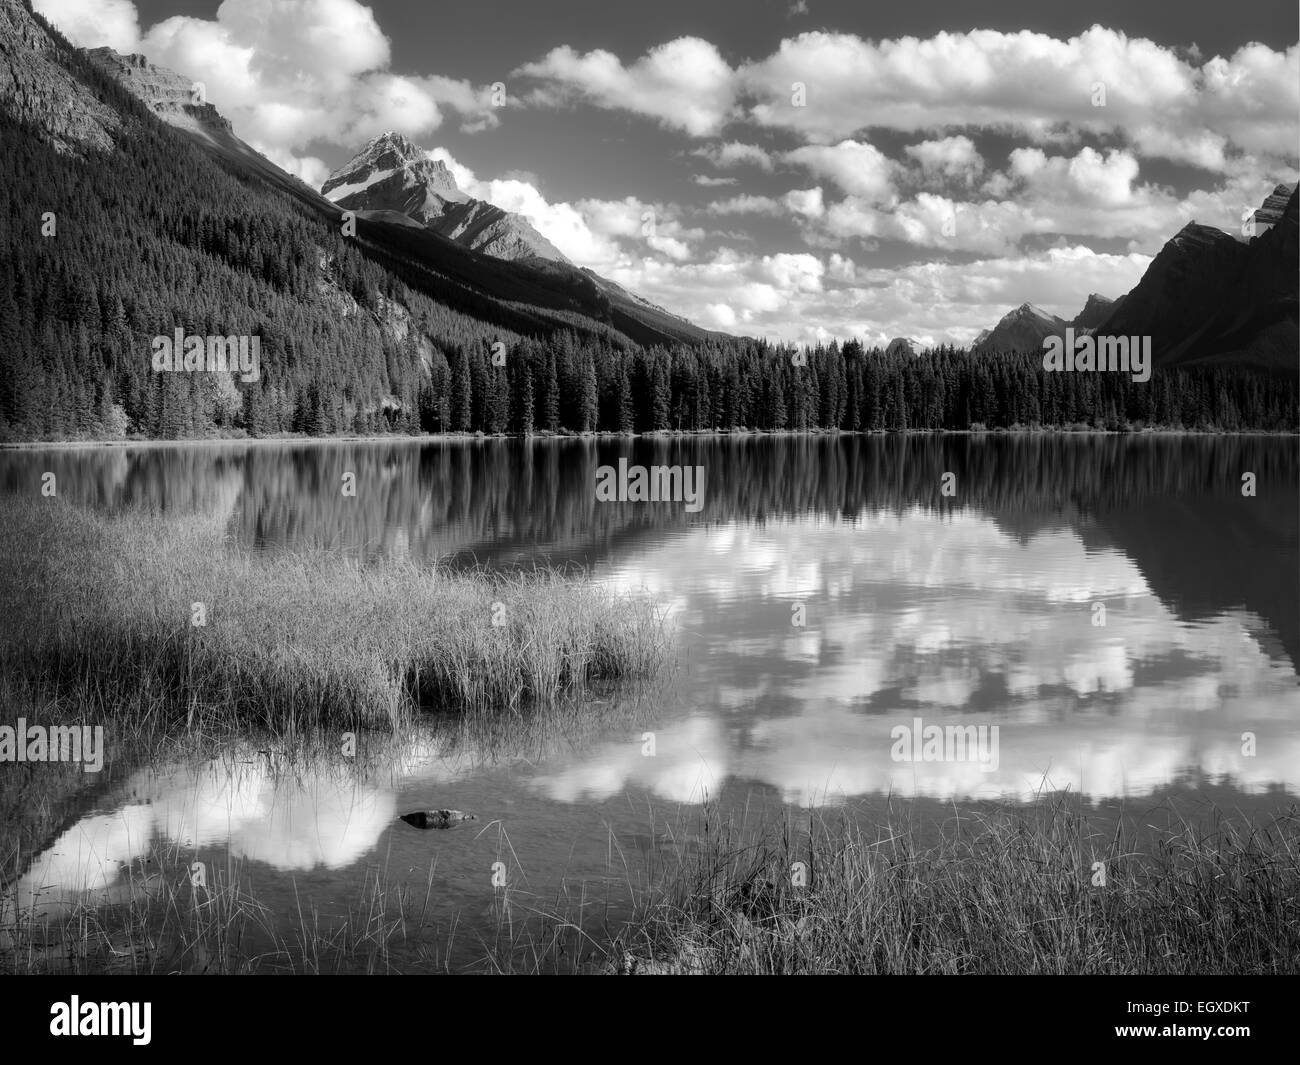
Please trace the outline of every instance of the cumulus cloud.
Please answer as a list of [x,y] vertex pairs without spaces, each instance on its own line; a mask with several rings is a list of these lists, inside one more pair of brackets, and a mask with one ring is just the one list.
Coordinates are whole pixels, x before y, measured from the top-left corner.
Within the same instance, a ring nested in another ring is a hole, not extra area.
[[821,186],[803,190],[792,190],[784,195],[781,202],[791,213],[808,218],[821,218],[825,211]]
[[521,66],[514,74],[532,77],[544,83],[530,97],[534,102],[554,105],[580,99],[604,108],[626,110],[652,117],[667,127],[680,129],[699,137],[719,132],[734,103],[735,75],[714,45],[697,37],[681,37],[650,50],[627,67],[613,53],[600,49],[581,54],[566,45],[554,49],[538,61]]
[[1193,190],[1182,197],[1169,187],[1139,182],[1139,163],[1129,151],[1082,149],[1074,155],[1049,155],[1036,147],[1012,149],[1006,169],[992,172],[978,189],[954,196],[923,190],[885,206],[868,197],[849,195],[805,217],[804,237],[812,245],[838,248],[854,241],[895,241],[915,248],[1009,256],[1018,255],[1027,238],[1074,238],[1124,241],[1129,250],[1152,254],[1191,220],[1235,232],[1243,216],[1259,204],[1272,188],[1268,178],[1258,173],[1226,178],[1213,190]]
[[[690,36],[667,42],[628,64],[603,49],[581,54],[566,45],[519,69],[540,82],[532,100],[551,105],[581,100],[598,107],[640,114],[695,136],[714,136],[731,121],[789,130],[811,143],[835,144],[872,127],[923,133],[947,128],[1013,130],[1040,144],[1087,135],[1119,135],[1137,152],[1224,172],[1242,151],[1264,159],[1293,159],[1300,126],[1300,45],[1280,52],[1258,43],[1208,59],[1098,25],[1066,40],[1030,31],[977,30],[875,41],[848,34],[814,30],[783,40],[771,56],[731,68],[712,43]],[[795,100],[790,87],[797,82],[807,87],[802,101]]]
[[984,161],[973,142],[967,136],[952,136],[937,140],[928,140],[904,148],[904,153],[918,163],[924,177],[958,180],[970,185],[984,168]]
[[139,43],[140,34],[137,10],[132,0],[34,0],[33,8],[77,46],[91,48],[107,46],[121,52],[134,50]]
[[922,261],[899,267],[866,268],[836,251],[823,258],[809,253],[762,255],[722,248],[703,261],[627,260],[611,268],[608,276],[626,287],[710,327],[797,343],[813,343],[854,336],[883,347],[894,336],[914,336],[926,343],[966,344],[1015,306],[1027,300],[1067,318],[1077,314],[1088,291],[1117,296],[1133,288],[1151,260],[1139,253],[1102,254],[1078,244],[1011,258],[996,256],[963,263]]
[[833,181],[840,189],[870,204],[887,203],[895,198],[893,178],[897,165],[871,144],[845,140],[833,146],[805,146],[787,153],[784,157],[787,161],[804,166],[816,175]]
[[[1300,46],[1278,52],[1257,43],[1199,64],[1149,40],[1097,26],[1066,41],[1030,31],[1016,33],[982,30],[875,42],[846,34],[813,31],[782,42],[776,53],[736,72],[751,103],[747,115],[761,125],[791,129],[820,144],[849,137],[865,128],[880,127],[913,132],[951,127],[1012,129],[1043,143],[1067,131],[1123,134],[1137,152],[1222,170],[1229,146],[1263,156],[1294,158],[1300,98]],[[806,106],[793,106],[789,86],[797,80],[807,85]]]

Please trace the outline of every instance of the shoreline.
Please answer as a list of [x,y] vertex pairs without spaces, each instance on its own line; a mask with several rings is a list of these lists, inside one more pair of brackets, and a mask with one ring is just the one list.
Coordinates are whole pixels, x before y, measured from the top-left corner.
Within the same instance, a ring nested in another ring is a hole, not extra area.
[[923,436],[1038,437],[1245,437],[1300,438],[1300,427],[1293,431],[1262,430],[1209,430],[1158,428],[1125,431],[1117,430],[1046,428],[1020,429],[835,430],[660,430],[644,432],[601,432],[512,434],[458,433],[312,436],[301,434],[249,437],[245,436],[162,439],[147,438],[21,441],[0,442],[0,452],[59,449],[189,447],[194,446],[294,444],[298,445],[471,443],[505,441],[540,442],[633,439],[719,439]]

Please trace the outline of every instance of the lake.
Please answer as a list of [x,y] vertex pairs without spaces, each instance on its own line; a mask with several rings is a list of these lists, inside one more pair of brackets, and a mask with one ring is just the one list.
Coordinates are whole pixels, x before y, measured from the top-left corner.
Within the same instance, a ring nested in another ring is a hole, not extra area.
[[[225,443],[0,452],[0,490],[36,493],[43,472],[54,472],[61,495],[87,507],[220,514],[232,543],[266,554],[323,549],[366,561],[402,556],[502,569],[554,565],[663,602],[676,628],[676,669],[660,685],[598,693],[565,725],[477,741],[441,728],[418,729],[352,769],[335,759],[291,760],[252,741],[204,758],[107,768],[22,876],[17,893],[53,916],[80,899],[115,900],[132,890],[128,869],[171,848],[223,875],[246,879],[259,903],[291,924],[305,911],[327,919],[356,909],[378,874],[390,903],[423,908],[430,938],[401,945],[408,959],[433,962],[433,931],[459,930],[456,965],[538,906],[620,916],[660,847],[690,847],[703,801],[753,820],[814,806],[864,820],[903,800],[917,821],[936,825],[960,810],[1027,802],[1043,790],[1066,789],[1097,810],[1203,814],[1211,804],[1264,817],[1300,794],[1300,467],[1295,439],[1273,437],[917,435]],[[597,501],[597,470],[620,461],[704,467],[702,505]],[[448,807],[478,818],[447,832],[420,832],[397,819],[409,810]],[[517,894],[505,908],[490,882],[497,862]]]

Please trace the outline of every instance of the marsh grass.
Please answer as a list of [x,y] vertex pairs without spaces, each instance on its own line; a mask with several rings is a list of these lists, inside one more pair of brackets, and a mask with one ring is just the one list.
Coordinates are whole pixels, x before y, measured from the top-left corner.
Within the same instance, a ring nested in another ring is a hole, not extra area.
[[[607,875],[599,881],[563,880],[548,899],[532,894],[502,828],[500,855],[511,869],[505,887],[487,894],[491,922],[470,928],[435,905],[436,856],[422,881],[373,865],[341,912],[325,913],[303,892],[285,913],[273,914],[261,903],[240,864],[210,869],[206,890],[188,882],[188,855],[175,846],[130,871],[128,889],[110,906],[89,898],[53,922],[30,913],[8,930],[0,970],[12,972],[350,973],[911,974],[1275,974],[1300,972],[1300,809],[1255,827],[1220,815],[1155,830],[1146,815],[1125,821],[1098,822],[1070,795],[1052,795],[1025,809],[952,815],[936,842],[923,846],[909,804],[899,803],[873,828],[826,809],[757,824],[713,810],[682,810],[677,824],[659,827],[648,863],[633,862],[611,835]],[[807,868],[807,887],[794,886],[790,870],[797,861]]]
[[[519,574],[461,573],[401,560],[366,564],[319,552],[260,558],[226,541],[222,523],[203,516],[170,516],[152,512],[99,515],[52,500],[9,499],[0,500],[0,553],[12,561],[0,577],[0,642],[6,653],[4,687],[10,706],[39,710],[47,720],[112,720],[144,733],[167,735],[177,729],[265,728],[284,734],[315,728],[398,727],[419,710],[446,710],[469,718],[516,717],[602,680],[651,677],[665,663],[670,640],[666,619],[650,600],[614,594],[588,581],[543,571]],[[205,624],[194,624],[201,603]]]
[[[915,825],[893,815],[873,832],[824,811],[757,827],[705,816],[701,845],[679,851],[655,896],[609,951],[613,971],[638,973],[1117,974],[1300,973],[1300,808],[1258,827],[1217,815],[1156,831],[1132,821],[1098,826],[1071,796],[1058,793],[1020,811],[954,815],[936,844],[920,848]],[[794,887],[791,867],[799,861],[807,868],[807,887]]]

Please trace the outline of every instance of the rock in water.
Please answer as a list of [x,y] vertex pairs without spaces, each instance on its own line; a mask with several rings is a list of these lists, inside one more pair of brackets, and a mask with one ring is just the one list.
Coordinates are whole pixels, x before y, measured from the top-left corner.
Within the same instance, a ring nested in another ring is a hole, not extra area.
[[402,815],[400,819],[418,829],[448,829],[462,822],[476,819],[474,815],[468,814],[457,810],[441,809],[442,810],[418,811]]

